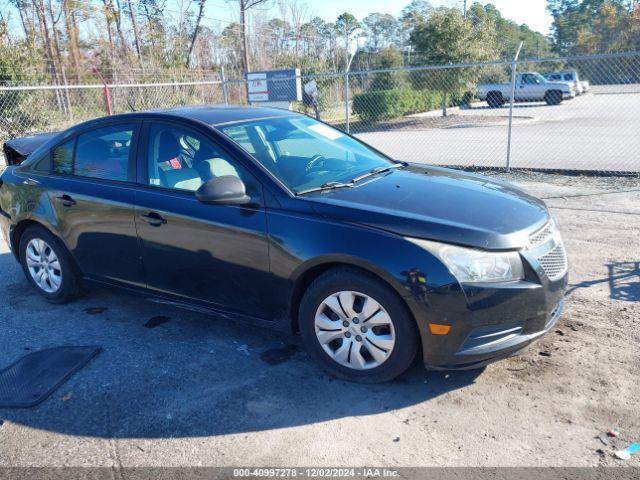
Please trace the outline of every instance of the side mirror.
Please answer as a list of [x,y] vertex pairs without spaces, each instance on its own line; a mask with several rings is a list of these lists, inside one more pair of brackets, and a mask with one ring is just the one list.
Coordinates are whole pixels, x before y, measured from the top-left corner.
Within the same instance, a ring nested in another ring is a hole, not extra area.
[[228,175],[211,179],[202,185],[195,193],[197,200],[205,204],[230,205],[241,205],[249,203],[251,199],[246,193],[246,188],[244,183],[237,177],[232,175]]

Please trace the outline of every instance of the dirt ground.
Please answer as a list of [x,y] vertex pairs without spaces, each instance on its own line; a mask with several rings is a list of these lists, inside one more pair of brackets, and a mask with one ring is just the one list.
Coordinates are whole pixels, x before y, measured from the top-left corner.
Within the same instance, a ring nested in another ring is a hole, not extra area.
[[[101,345],[104,351],[36,409],[0,409],[0,466],[277,466],[640,466],[640,454],[625,462],[611,457],[612,450],[640,441],[640,185],[638,178],[588,178],[535,174],[518,174],[507,177],[547,202],[563,233],[570,259],[571,284],[565,313],[555,329],[520,355],[475,372],[428,373],[419,364],[393,383],[371,386],[351,384],[329,378],[296,345],[296,340],[221,319],[147,302],[122,293],[97,289],[68,306],[49,306],[30,290],[6,245],[0,245],[0,366],[8,365],[29,351],[62,344]],[[620,432],[619,438],[598,437],[612,428]]]

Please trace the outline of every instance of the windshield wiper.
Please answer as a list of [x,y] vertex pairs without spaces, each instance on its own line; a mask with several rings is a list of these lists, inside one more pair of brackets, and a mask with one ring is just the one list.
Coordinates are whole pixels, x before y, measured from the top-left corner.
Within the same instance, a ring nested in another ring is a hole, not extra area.
[[318,187],[316,187],[296,192],[297,196],[315,192],[322,191],[333,190],[338,188],[342,188],[353,187],[353,183],[331,182],[327,182]]
[[378,174],[387,172],[393,169],[402,168],[408,166],[404,163],[395,163],[395,164],[384,166],[377,167],[366,173],[352,179],[350,183],[356,183],[360,181],[369,177],[374,176]]

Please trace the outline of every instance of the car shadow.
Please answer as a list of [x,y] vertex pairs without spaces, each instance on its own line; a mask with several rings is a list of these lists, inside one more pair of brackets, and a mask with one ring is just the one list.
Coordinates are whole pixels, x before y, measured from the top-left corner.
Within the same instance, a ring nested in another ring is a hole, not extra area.
[[418,359],[410,370],[392,382],[375,385],[349,383],[326,375],[306,354],[295,337],[240,324],[231,320],[180,309],[104,288],[93,289],[85,296],[67,305],[55,306],[48,304],[30,288],[12,254],[0,254],[0,289],[7,294],[0,307],[0,369],[30,352],[58,345],[100,345],[104,350],[82,370],[74,375],[43,403],[31,409],[0,409],[0,419],[31,428],[64,434],[104,438],[168,438],[222,435],[293,427],[344,418],[368,416],[411,407],[473,384],[482,370],[445,373],[426,372]]
[[579,289],[588,288],[594,285],[608,283],[610,291],[610,298],[614,300],[627,301],[640,301],[640,261],[634,261],[632,262],[615,262],[606,265],[608,272],[607,276],[599,279],[589,281],[585,281],[571,285],[566,295],[568,295]]

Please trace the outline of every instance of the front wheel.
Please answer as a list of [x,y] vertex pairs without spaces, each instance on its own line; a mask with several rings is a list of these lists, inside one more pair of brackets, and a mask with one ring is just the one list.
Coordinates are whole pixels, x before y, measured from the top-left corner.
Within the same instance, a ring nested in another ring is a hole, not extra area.
[[330,270],[314,281],[305,293],[300,306],[300,329],[302,338],[308,353],[333,375],[346,380],[367,383],[377,383],[391,380],[406,371],[415,357],[418,346],[418,333],[413,319],[397,294],[377,278],[367,273],[347,268]]

